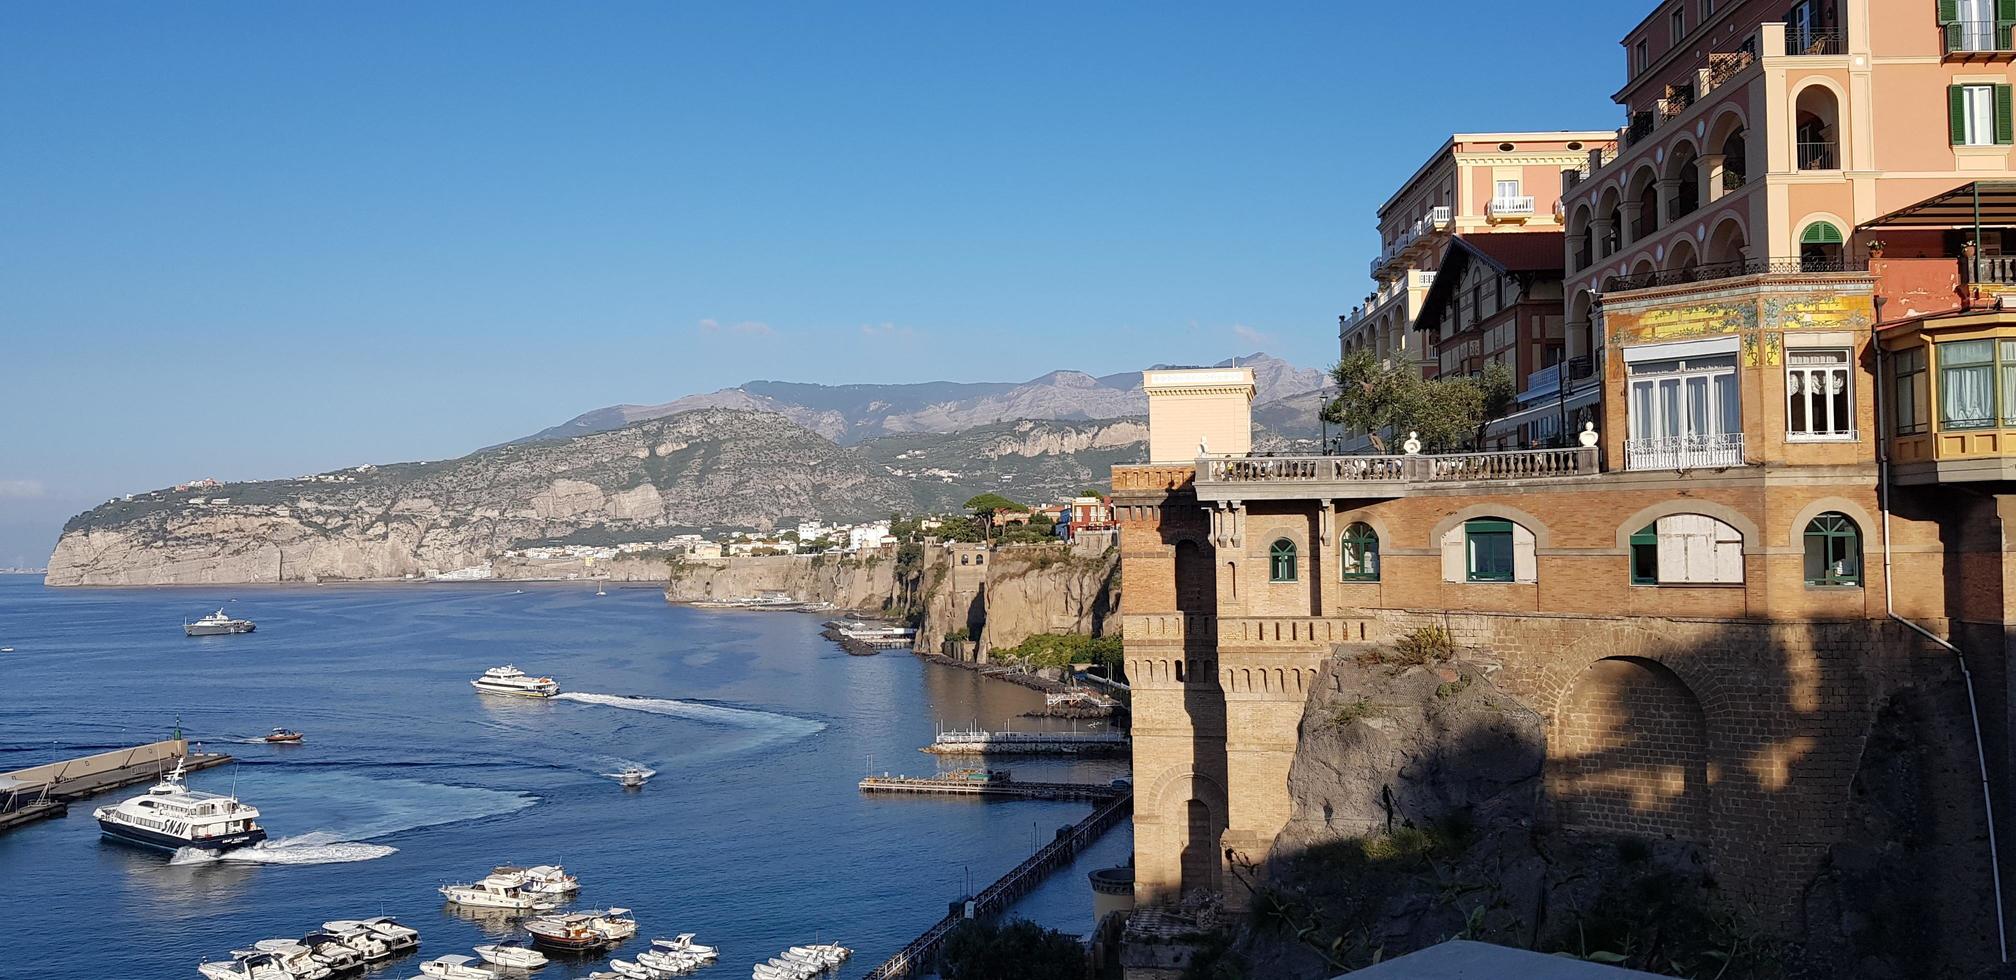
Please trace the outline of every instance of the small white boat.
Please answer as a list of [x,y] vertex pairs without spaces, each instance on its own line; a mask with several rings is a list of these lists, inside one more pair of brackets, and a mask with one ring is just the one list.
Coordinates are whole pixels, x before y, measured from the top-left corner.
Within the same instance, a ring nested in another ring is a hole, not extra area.
[[424,976],[443,980],[498,980],[499,976],[495,971],[475,965],[477,961],[474,957],[463,955],[446,955],[421,963],[419,968]]
[[414,930],[399,923],[391,916],[380,916],[358,921],[376,937],[384,941],[394,955],[416,948],[420,943],[419,934]]
[[565,895],[578,891],[581,885],[576,877],[565,872],[563,865],[542,865],[526,867],[499,865],[492,870],[494,875],[518,875],[524,880],[520,887],[526,892],[545,895]]
[[695,942],[696,934],[690,933],[683,933],[670,940],[660,938],[652,940],[654,948],[677,953],[689,953],[710,960],[715,959],[719,952],[717,947],[702,945]]
[[353,920],[333,920],[322,923],[323,933],[358,953],[368,962],[374,962],[391,957],[394,953],[389,943],[363,923]]
[[244,955],[236,955],[232,961],[203,962],[198,965],[198,971],[209,980],[292,980],[292,975],[279,965],[276,957],[266,953],[252,953]]
[[621,976],[635,980],[659,980],[672,975],[643,965],[619,959],[615,959],[610,962],[611,969]]
[[316,959],[328,966],[337,974],[364,967],[367,958],[364,952],[350,945],[334,934],[325,931],[310,933],[301,939],[301,944],[309,948]]
[[498,966],[525,970],[536,969],[550,962],[546,956],[524,944],[515,941],[474,946],[474,950],[484,962]]
[[617,780],[624,788],[635,788],[640,787],[651,778],[656,775],[656,771],[636,765],[628,765],[617,772],[604,775]]
[[598,596],[607,596],[606,588],[599,584],[598,584],[598,589],[595,595]]

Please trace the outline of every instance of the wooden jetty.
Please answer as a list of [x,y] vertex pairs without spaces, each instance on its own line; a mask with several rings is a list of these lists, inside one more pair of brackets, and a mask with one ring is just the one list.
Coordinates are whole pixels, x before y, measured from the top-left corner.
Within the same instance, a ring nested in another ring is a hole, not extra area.
[[1061,830],[1056,838],[991,885],[964,903],[890,958],[863,976],[863,980],[889,980],[912,976],[933,964],[940,944],[962,920],[995,914],[1038,885],[1050,872],[1069,863],[1084,848],[1131,813],[1132,794],[1124,792],[1096,808],[1092,814],[1074,826]]
[[61,815],[63,804],[114,789],[157,780],[180,760],[187,771],[211,768],[233,761],[231,756],[220,753],[192,753],[186,740],[172,739],[33,767],[0,774],[0,831],[43,818]]
[[1019,782],[1004,778],[991,780],[942,776],[936,777],[917,777],[884,774],[880,776],[870,776],[860,781],[859,788],[865,792],[905,794],[925,794],[1057,800],[1110,800],[1126,791],[1124,787],[1110,784]]

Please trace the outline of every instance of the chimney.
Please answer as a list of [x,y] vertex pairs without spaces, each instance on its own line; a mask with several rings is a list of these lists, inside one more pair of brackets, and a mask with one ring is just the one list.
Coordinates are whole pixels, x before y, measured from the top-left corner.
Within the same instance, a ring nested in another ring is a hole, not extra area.
[[1144,373],[1144,388],[1149,398],[1150,464],[1192,464],[1201,456],[1244,456],[1251,451],[1252,402],[1256,391],[1253,371],[1249,368],[1151,370]]

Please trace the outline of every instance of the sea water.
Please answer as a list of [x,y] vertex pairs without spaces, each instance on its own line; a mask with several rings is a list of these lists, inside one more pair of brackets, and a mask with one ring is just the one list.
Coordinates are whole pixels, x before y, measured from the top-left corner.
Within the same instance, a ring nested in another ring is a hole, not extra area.
[[[270,841],[220,855],[150,851],[100,840],[90,809],[144,791],[143,784],[72,805],[68,816],[0,834],[0,877],[9,892],[9,960],[44,978],[196,978],[195,964],[269,937],[297,937],[325,920],[391,914],[422,932],[422,954],[387,964],[373,975],[411,977],[419,960],[520,933],[507,918],[447,908],[435,888],[480,877],[498,863],[562,863],[584,882],[578,906],[633,908],[641,936],[614,953],[629,958],[651,937],[692,931],[724,955],[699,977],[736,977],[791,944],[835,939],[859,950],[839,976],[859,976],[936,920],[967,889],[979,889],[1089,810],[1087,803],[864,796],[855,785],[866,772],[927,774],[964,763],[919,753],[938,726],[1059,727],[1018,716],[1043,704],[1041,694],[896,652],[853,658],[818,636],[818,616],[668,606],[657,589],[551,585],[252,586],[55,590],[28,576],[0,576],[0,682],[0,771],[167,738],[173,729],[240,762],[191,775],[193,788],[235,793],[262,810]],[[1075,934],[1092,928],[1088,870],[1125,862],[1131,844],[1123,825],[1019,902],[1012,913]],[[468,679],[504,663],[557,678],[565,694],[544,701],[477,694]],[[1105,781],[1126,775],[1120,760],[1005,761],[1021,779]],[[186,639],[180,623],[218,609],[259,623],[254,634]],[[538,977],[584,977],[607,959],[558,959]],[[658,773],[643,789],[622,789],[608,775],[634,764]],[[267,745],[258,738],[275,726],[304,731],[302,745]]]

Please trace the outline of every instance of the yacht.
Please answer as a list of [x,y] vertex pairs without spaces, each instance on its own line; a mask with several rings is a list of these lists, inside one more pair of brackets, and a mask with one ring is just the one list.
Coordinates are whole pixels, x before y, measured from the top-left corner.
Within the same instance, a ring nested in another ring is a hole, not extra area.
[[576,877],[565,872],[561,865],[542,865],[526,867],[502,865],[493,869],[494,875],[517,875],[523,879],[522,890],[536,894],[555,895],[569,894],[579,890],[580,884]]
[[475,946],[474,950],[484,962],[508,968],[525,970],[536,969],[549,963],[548,958],[528,945],[517,942],[502,942]]
[[292,975],[279,965],[275,957],[265,953],[251,953],[244,955],[234,954],[234,960],[198,963],[198,971],[209,980],[293,980]]
[[213,851],[252,845],[267,838],[266,830],[256,822],[260,811],[234,797],[186,789],[183,782],[184,766],[179,758],[173,770],[143,795],[92,811],[105,837],[131,843],[173,851],[187,846]]
[[290,975],[301,980],[325,980],[335,972],[324,962],[316,958],[309,948],[296,940],[288,939],[269,939],[256,942],[251,950],[234,951],[234,955],[248,956],[263,953],[273,956],[276,964]]
[[526,922],[524,926],[535,945],[559,950],[596,950],[616,944],[635,935],[637,926],[635,920],[628,917],[629,909],[612,908],[602,912],[579,912],[539,917]]
[[559,685],[551,677],[532,677],[511,665],[487,669],[481,677],[470,682],[477,690],[486,693],[542,698],[551,697],[559,693]]
[[232,618],[220,608],[217,612],[203,617],[193,622],[184,622],[185,635],[190,637],[249,633],[257,629],[253,621]]
[[309,948],[316,959],[329,966],[332,971],[342,973],[362,968],[368,960],[364,952],[347,943],[340,937],[325,931],[318,931],[306,935],[300,940],[301,944]]
[[419,969],[424,976],[446,980],[498,980],[499,974],[492,970],[476,965],[476,958],[465,955],[445,955],[419,964]]
[[438,890],[449,902],[463,906],[521,911],[541,911],[558,907],[556,903],[524,889],[525,879],[522,874],[504,874],[494,873],[470,884],[442,885]]
[[390,916],[380,916],[372,918],[360,920],[360,924],[369,929],[374,936],[384,941],[394,956],[418,947],[421,943],[417,931],[402,925]]

